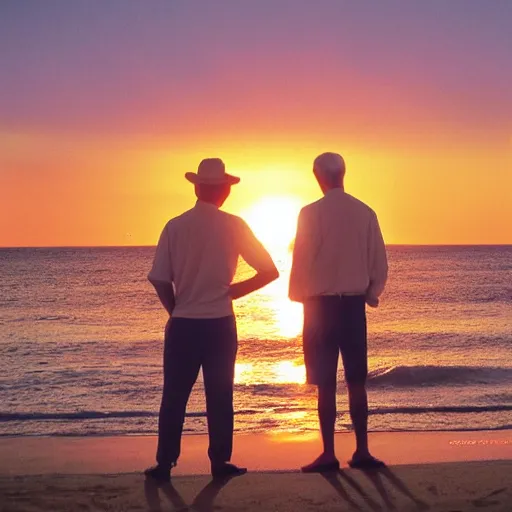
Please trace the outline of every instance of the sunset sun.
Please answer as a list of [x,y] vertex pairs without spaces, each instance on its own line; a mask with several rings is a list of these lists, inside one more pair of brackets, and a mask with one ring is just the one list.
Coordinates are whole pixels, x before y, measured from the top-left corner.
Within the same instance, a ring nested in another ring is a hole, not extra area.
[[298,214],[301,207],[301,203],[299,199],[293,196],[267,196],[255,203],[241,214],[248,223],[258,238],[273,255],[277,256],[281,256],[287,253],[295,235]]

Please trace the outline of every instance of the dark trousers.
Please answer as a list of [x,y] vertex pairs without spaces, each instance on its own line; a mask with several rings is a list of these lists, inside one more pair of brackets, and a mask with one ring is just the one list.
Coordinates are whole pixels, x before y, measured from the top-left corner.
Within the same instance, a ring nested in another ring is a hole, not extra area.
[[170,467],[176,462],[180,454],[181,438],[187,402],[201,366],[203,370],[209,437],[209,447],[208,454],[213,465],[228,461],[231,457],[234,420],[233,401],[234,371],[237,348],[237,336],[235,316],[213,319],[197,319],[173,318],[165,332],[164,361],[164,380],[163,393],[159,417],[159,433],[157,455],[157,462],[161,465]]

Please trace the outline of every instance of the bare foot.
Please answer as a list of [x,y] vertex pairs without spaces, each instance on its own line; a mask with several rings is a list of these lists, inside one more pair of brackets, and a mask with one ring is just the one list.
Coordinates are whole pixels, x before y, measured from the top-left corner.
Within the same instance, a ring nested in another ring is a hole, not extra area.
[[319,472],[324,472],[331,471],[339,469],[339,462],[336,458],[334,454],[329,454],[323,453],[311,463],[301,468],[301,471],[306,473]]
[[351,459],[348,463],[350,467],[357,469],[375,469],[385,467],[385,463],[376,458],[371,455],[369,451],[361,452],[355,451]]

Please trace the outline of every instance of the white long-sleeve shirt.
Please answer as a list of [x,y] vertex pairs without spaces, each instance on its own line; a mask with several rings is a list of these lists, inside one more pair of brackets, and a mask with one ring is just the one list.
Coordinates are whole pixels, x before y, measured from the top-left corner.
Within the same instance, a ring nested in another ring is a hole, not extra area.
[[302,302],[306,299],[314,296],[344,294],[362,294],[377,298],[381,295],[386,284],[388,269],[386,250],[377,217],[374,211],[365,204],[338,188],[328,191],[323,198],[303,208],[300,213],[293,253],[293,259],[289,287],[289,296],[291,300]]

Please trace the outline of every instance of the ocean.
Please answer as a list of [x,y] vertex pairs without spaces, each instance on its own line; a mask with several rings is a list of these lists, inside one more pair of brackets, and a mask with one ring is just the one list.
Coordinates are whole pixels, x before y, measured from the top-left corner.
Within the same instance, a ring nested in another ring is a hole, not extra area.
[[[146,278],[155,249],[149,247],[74,248],[0,249],[0,436],[156,434],[162,380],[162,338],[166,316]],[[511,429],[512,421],[512,246],[389,246],[390,280],[377,310],[368,310],[370,373],[368,383],[370,406],[369,428],[373,431],[408,431]],[[301,351],[302,308],[286,299],[289,253],[277,259],[283,277],[266,288],[236,303],[239,341],[235,388],[235,427],[238,432],[305,432],[317,429],[315,390],[306,384]],[[190,398],[185,426],[185,434],[206,433],[205,407],[201,375]],[[337,431],[351,430],[343,372],[340,366]],[[249,270],[240,264],[239,278]]]

